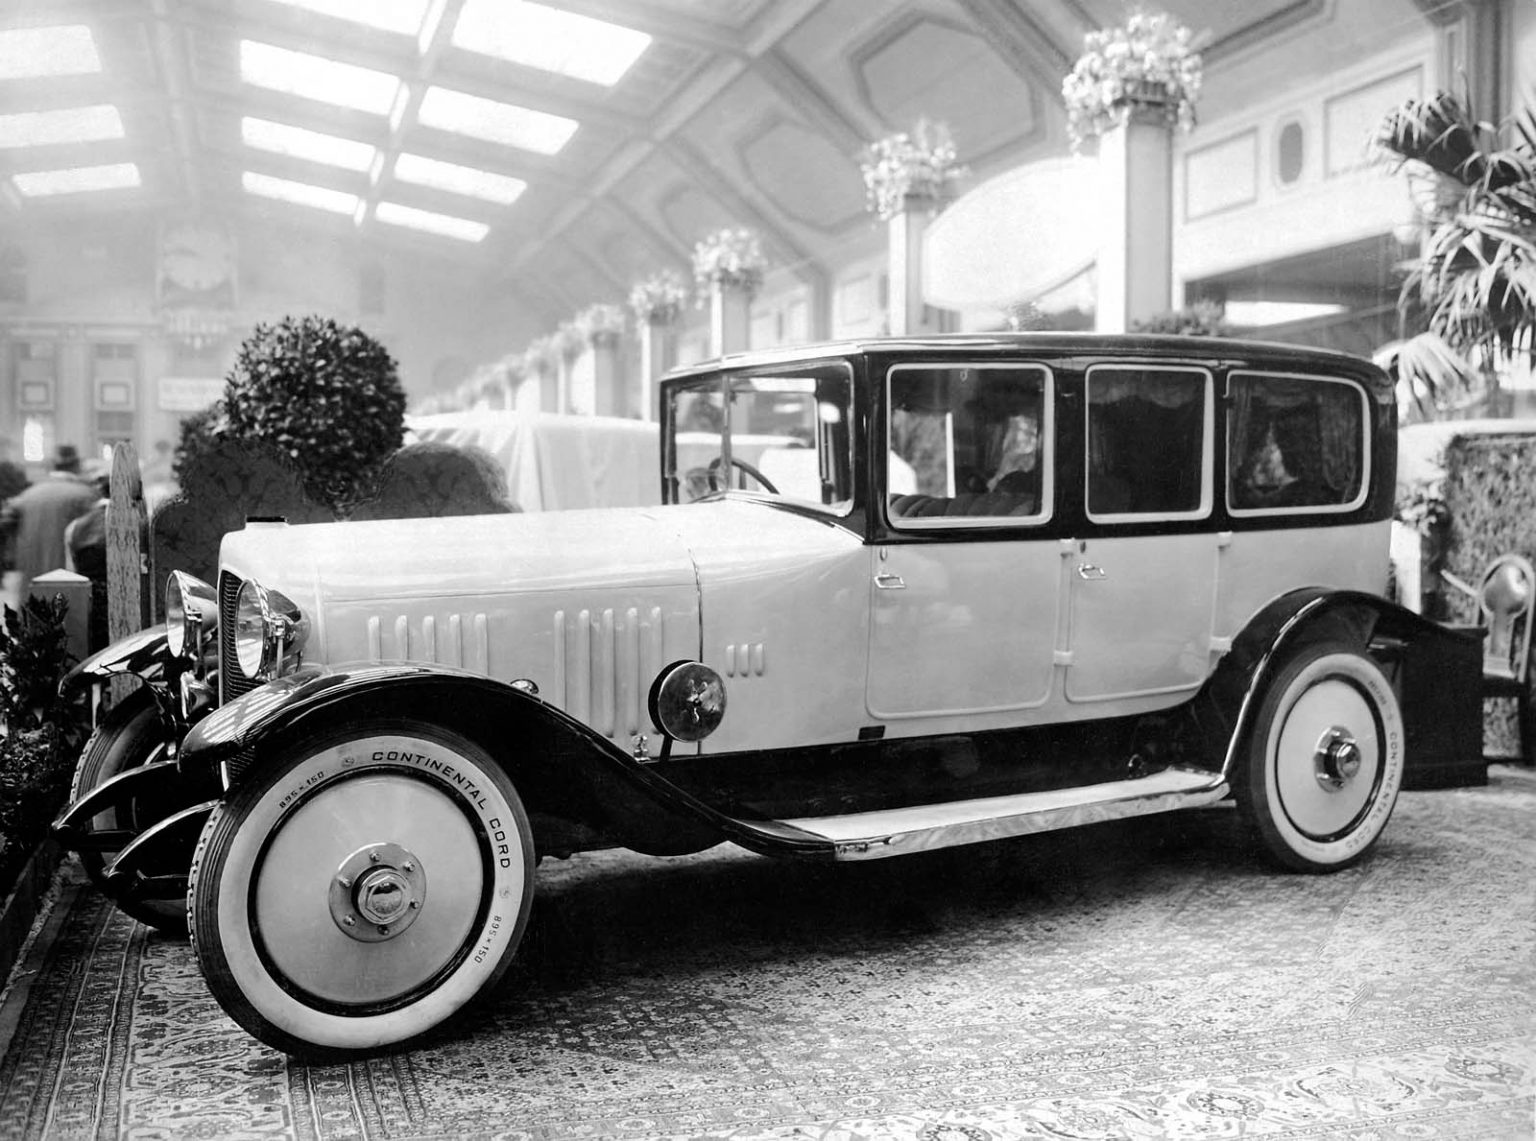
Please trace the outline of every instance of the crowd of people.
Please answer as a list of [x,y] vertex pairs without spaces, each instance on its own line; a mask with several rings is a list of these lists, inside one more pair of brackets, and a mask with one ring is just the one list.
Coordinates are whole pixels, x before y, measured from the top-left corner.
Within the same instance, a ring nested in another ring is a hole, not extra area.
[[85,576],[92,581],[93,605],[91,628],[92,649],[105,642],[106,540],[105,518],[108,492],[108,472],[98,464],[86,469],[76,447],[67,444],[58,446],[50,473],[29,485],[22,470],[8,460],[0,465],[0,568],[5,586],[0,601],[17,608],[28,596],[34,578],[62,568]]

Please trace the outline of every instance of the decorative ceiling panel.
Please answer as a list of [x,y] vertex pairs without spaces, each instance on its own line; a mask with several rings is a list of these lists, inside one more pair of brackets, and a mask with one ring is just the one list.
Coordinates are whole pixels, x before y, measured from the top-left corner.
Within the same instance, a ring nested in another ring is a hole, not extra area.
[[839,150],[828,139],[801,124],[777,118],[741,146],[741,158],[755,186],[786,215],[822,231],[838,230],[862,216],[864,198],[861,173],[853,157]]
[[854,57],[868,104],[891,129],[908,129],[921,117],[949,124],[962,159],[991,152],[1007,144],[1027,138],[1035,131],[1035,96],[1029,84],[981,37],[957,26],[920,18],[866,45]]

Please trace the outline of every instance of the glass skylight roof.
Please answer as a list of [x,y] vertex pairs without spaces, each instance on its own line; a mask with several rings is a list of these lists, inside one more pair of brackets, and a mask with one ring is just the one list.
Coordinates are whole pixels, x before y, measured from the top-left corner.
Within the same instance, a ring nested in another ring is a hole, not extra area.
[[262,150],[357,171],[367,171],[378,152],[373,145],[258,118],[244,117],[241,121],[242,138],[247,145]]
[[420,230],[471,242],[478,242],[484,238],[490,229],[486,224],[418,209],[387,201],[378,204],[375,208],[375,217],[381,222]]
[[137,165],[132,163],[120,163],[46,171],[20,172],[12,176],[16,188],[21,194],[31,197],[138,187],[142,183]]
[[360,203],[356,195],[324,187],[282,179],[246,170],[242,176],[242,185],[247,192],[261,196],[314,207],[336,213],[351,215]]
[[652,40],[650,35],[594,18],[522,0],[466,0],[453,32],[453,46],[551,72],[607,86],[617,83]]
[[101,71],[101,64],[90,29],[80,25],[0,30],[0,79],[20,79],[96,73]]
[[118,109],[110,104],[74,108],[0,115],[0,148],[6,148],[102,141],[121,138],[125,135]]
[[430,0],[280,0],[280,2],[322,14],[390,31],[414,36],[420,28]]
[[521,179],[441,161],[410,153],[403,153],[396,159],[395,176],[403,181],[479,198],[505,205],[513,203],[527,186]]
[[423,125],[547,155],[558,153],[580,125],[574,120],[439,87],[430,87],[424,96],[417,117]]
[[388,114],[401,85],[399,78],[393,75],[255,41],[242,40],[240,44],[240,74],[246,82],[280,92],[383,115]]

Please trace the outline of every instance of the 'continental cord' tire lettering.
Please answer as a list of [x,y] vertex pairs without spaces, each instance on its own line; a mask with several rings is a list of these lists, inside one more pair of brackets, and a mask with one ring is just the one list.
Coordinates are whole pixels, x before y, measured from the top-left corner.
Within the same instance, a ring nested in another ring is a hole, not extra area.
[[377,750],[372,755],[372,761],[382,763],[406,764],[441,774],[453,782],[483,812],[488,809],[483,793],[470,777],[452,766],[426,754],[395,750]]

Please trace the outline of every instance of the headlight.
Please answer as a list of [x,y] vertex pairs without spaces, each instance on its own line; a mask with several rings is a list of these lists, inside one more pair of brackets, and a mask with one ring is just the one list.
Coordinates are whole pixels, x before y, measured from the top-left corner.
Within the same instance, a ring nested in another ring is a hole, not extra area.
[[169,576],[165,590],[165,617],[168,646],[173,656],[195,662],[200,659],[205,637],[216,625],[218,613],[216,591],[210,584],[178,570]]
[[234,617],[234,645],[238,666],[246,677],[255,680],[271,680],[289,657],[294,657],[302,650],[308,631],[308,622],[294,603],[279,592],[265,589],[253,580],[248,580],[241,586],[236,602]]

